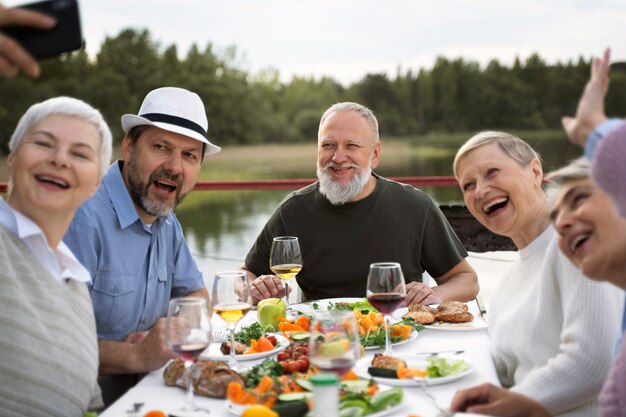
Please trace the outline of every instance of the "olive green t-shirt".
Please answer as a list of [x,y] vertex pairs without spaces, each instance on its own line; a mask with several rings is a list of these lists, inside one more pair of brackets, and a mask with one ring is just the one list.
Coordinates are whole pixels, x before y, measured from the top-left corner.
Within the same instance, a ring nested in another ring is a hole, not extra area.
[[268,264],[272,239],[277,236],[298,236],[303,258],[303,268],[296,278],[306,300],[340,297],[365,297],[369,264],[376,262],[400,262],[406,282],[421,281],[424,270],[434,277],[441,276],[460,263],[468,255],[441,211],[428,195],[412,186],[389,180],[373,174],[377,179],[375,190],[367,197],[357,202],[334,206],[319,192],[319,183],[315,183],[292,193],[283,200],[267,222],[247,256],[245,262],[248,269],[256,275],[272,274]]

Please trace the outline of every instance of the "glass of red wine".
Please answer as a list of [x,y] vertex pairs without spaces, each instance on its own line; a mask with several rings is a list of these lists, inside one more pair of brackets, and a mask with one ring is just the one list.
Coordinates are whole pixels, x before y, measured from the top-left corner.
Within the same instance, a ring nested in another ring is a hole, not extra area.
[[334,373],[341,377],[353,367],[361,352],[359,336],[355,319],[352,312],[332,310],[313,314],[311,325],[311,331],[308,350],[310,362],[321,370]]
[[180,411],[187,412],[191,411],[196,412],[203,411],[196,407],[194,400],[191,366],[195,363],[202,352],[210,345],[211,338],[210,312],[205,299],[192,297],[175,298],[170,301],[166,323],[166,331],[165,335],[168,348],[179,356],[184,362],[187,381],[187,396],[186,403]]
[[371,263],[368,277],[366,294],[369,302],[385,316],[385,330],[386,336],[385,351],[385,355],[393,354],[390,337],[391,323],[391,314],[404,303],[406,296],[406,287],[404,278],[400,264],[395,262]]

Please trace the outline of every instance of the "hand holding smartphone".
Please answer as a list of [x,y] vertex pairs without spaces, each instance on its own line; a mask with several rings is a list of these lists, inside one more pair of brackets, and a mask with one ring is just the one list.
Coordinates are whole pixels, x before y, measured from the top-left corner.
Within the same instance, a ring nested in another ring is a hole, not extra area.
[[[56,25],[50,29],[42,29],[26,26],[19,26],[14,22],[8,26],[0,27],[0,32],[14,39],[35,58],[44,58],[79,49],[82,45],[82,34],[77,0],[46,0],[18,6],[20,8],[31,10],[50,16],[56,20]],[[7,11],[0,8],[0,13]]]

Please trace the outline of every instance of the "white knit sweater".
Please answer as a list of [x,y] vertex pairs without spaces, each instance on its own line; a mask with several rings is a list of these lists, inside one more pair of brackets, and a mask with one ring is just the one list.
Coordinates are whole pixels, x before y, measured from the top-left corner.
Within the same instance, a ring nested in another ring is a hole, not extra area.
[[612,363],[611,355],[614,343],[619,334],[623,299],[623,292],[610,284],[595,282],[583,276],[565,257],[557,248],[557,236],[551,225],[528,246],[519,251],[519,257],[505,275],[490,304],[490,332],[492,351],[498,375],[503,386],[538,400],[553,414],[563,416],[593,416],[598,414],[597,397]]

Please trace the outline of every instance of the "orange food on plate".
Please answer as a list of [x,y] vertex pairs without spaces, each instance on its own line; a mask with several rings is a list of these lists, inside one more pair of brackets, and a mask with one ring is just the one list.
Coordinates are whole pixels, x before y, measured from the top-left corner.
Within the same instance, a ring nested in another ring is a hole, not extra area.
[[147,412],[142,416],[145,417],[167,417],[167,413],[166,415],[164,412],[157,410],[152,410]]

